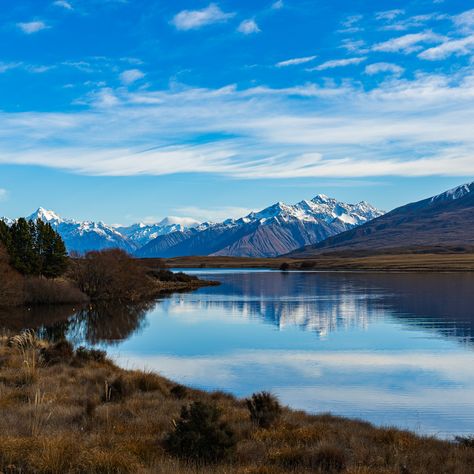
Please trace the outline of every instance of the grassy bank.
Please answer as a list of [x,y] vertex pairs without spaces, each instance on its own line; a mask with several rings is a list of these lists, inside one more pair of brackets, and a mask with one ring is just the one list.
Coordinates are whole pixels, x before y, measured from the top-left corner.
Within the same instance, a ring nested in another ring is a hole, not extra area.
[[178,257],[165,260],[166,265],[172,268],[260,268],[279,269],[282,264],[289,264],[289,270],[351,271],[366,271],[387,272],[394,271],[417,272],[474,272],[474,253],[408,253],[406,254],[396,254],[361,256],[341,255],[322,255],[312,258],[299,259],[295,258],[271,258],[267,259],[259,258],[211,257]]
[[[292,473],[436,473],[471,473],[474,460],[474,449],[468,445],[421,437],[394,429],[378,429],[367,423],[324,415],[314,416],[284,408],[279,412],[271,403],[252,405],[253,421],[247,403],[222,393],[208,393],[183,387],[152,373],[121,370],[97,351],[75,350],[65,343],[53,345],[37,340],[31,333],[15,338],[3,337],[0,342],[0,472],[16,473],[257,473],[261,474]],[[190,411],[182,411],[182,406],[194,408]]]

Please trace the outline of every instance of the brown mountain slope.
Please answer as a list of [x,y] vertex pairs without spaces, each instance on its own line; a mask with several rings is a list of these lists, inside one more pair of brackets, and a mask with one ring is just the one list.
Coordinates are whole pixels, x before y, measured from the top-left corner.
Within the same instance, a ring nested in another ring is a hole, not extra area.
[[398,208],[359,227],[327,239],[316,245],[305,247],[290,254],[291,257],[300,258],[309,257],[325,253],[384,253],[406,251],[426,251],[436,248],[440,250],[448,248],[452,251],[460,251],[472,249],[474,245],[474,182],[459,187],[434,197]]

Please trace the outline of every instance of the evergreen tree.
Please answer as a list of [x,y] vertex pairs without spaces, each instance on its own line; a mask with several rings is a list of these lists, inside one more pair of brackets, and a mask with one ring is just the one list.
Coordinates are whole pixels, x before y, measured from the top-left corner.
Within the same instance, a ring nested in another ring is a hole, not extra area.
[[68,262],[66,247],[60,235],[52,228],[50,224],[39,220],[35,222],[20,218],[10,228],[2,222],[0,225],[0,242],[4,243],[10,256],[12,265],[22,274],[29,275],[44,276],[48,278],[54,278],[63,274],[67,268]]
[[35,239],[36,235],[32,233],[33,227],[26,219],[21,218],[14,222],[10,228],[11,244],[10,254],[13,266],[21,273],[28,275],[39,275],[39,256],[37,252]]
[[41,274],[48,278],[54,278],[59,276],[64,273],[67,267],[68,261],[67,253],[65,245],[60,235],[53,229],[49,223],[44,223],[38,220],[37,225],[37,246],[41,260]]

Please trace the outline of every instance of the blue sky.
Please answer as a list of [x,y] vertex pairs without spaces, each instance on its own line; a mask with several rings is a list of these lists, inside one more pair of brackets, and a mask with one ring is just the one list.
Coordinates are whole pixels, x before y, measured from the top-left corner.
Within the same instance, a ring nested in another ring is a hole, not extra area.
[[30,213],[40,205],[70,217],[125,223],[174,215],[216,220],[229,216],[238,216],[280,200],[292,203],[322,193],[350,202],[366,200],[385,210],[474,179],[474,4],[465,0],[364,1],[360,0],[207,1],[123,0],[25,0],[17,2],[0,1],[0,214],[13,217]]

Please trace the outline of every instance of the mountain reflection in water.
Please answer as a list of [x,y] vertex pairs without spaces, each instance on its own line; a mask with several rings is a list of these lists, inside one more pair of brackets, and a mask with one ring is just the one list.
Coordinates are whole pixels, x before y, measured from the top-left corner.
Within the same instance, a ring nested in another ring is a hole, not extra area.
[[105,348],[120,365],[155,370],[176,381],[209,390],[226,390],[243,397],[260,390],[272,390],[285,404],[311,411],[330,411],[339,415],[362,418],[380,425],[392,425],[446,437],[474,433],[474,276],[469,274],[401,274],[272,272],[264,271],[203,270],[198,272],[202,277],[221,281],[222,286],[202,288],[192,293],[175,294],[152,303],[137,305],[118,304],[80,308],[31,309],[0,315],[0,323],[16,331],[29,326],[50,339],[70,338],[76,345],[91,345]]

